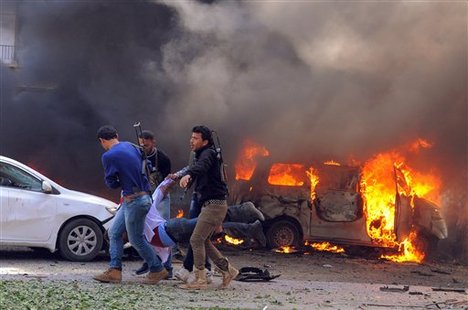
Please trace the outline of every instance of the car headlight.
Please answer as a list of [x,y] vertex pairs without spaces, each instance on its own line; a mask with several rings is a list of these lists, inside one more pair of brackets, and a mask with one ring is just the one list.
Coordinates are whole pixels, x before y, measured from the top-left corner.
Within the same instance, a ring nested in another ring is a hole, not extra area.
[[107,211],[113,215],[115,215],[118,209],[118,206],[107,206],[105,207]]

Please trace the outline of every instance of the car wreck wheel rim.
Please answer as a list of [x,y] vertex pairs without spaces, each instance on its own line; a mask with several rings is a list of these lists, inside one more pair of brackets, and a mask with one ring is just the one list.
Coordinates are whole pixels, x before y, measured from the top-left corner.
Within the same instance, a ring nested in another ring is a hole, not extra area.
[[97,244],[97,237],[95,231],[91,228],[87,226],[78,226],[71,230],[67,238],[67,245],[70,251],[76,255],[82,256],[87,255],[92,252],[95,248]]
[[274,241],[280,246],[285,246],[293,244],[294,240],[294,234],[292,230],[288,227],[280,227],[282,228],[278,229],[274,235]]

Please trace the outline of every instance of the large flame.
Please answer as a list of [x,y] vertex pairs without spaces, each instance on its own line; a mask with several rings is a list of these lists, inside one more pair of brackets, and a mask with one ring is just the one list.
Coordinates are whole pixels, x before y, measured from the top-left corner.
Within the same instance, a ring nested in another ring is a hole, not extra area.
[[269,156],[269,152],[266,148],[255,143],[253,141],[247,140],[245,142],[240,155],[235,165],[236,176],[236,180],[250,180],[255,169],[257,164],[256,159],[259,156],[266,157],[264,156]]
[[[398,151],[394,150],[386,153],[380,153],[365,163],[362,171],[361,182],[361,191],[364,201],[364,211],[366,216],[367,228],[368,234],[374,242],[387,247],[399,247],[401,254],[390,256],[383,256],[383,258],[390,259],[397,262],[409,261],[420,262],[424,259],[424,253],[419,252],[415,244],[417,237],[416,232],[412,231],[409,237],[400,243],[397,242],[394,227],[395,211],[396,205],[395,205],[397,193],[409,197],[411,202],[411,207],[415,208],[412,202],[415,196],[422,197],[437,203],[439,199],[439,191],[441,183],[439,178],[432,174],[424,174],[414,170],[407,165],[405,157]],[[409,151],[413,152],[421,147],[426,148],[431,147],[430,143],[422,139],[418,140],[410,144]]]
[[305,167],[300,164],[290,164],[276,163],[271,166],[268,181],[271,185],[297,186],[302,186],[304,183],[305,172]]
[[395,161],[402,161],[402,158],[396,153],[382,153],[365,163],[362,171],[361,186],[361,190],[364,200],[364,211],[366,215],[367,232],[371,239],[384,246],[388,246],[392,247],[396,246],[394,230],[395,202],[396,190],[394,178],[394,165]]

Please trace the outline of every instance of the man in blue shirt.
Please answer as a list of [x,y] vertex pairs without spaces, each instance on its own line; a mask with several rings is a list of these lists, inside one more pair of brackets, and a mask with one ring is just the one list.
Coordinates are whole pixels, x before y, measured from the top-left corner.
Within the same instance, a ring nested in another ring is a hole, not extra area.
[[101,282],[120,283],[122,278],[123,234],[126,230],[130,242],[151,269],[147,275],[144,282],[148,284],[155,284],[167,277],[168,273],[155,253],[153,248],[143,236],[144,225],[146,216],[152,204],[149,194],[150,186],[143,169],[141,151],[134,145],[128,142],[120,142],[116,129],[111,126],[102,126],[98,131],[97,136],[102,146],[106,151],[102,156],[102,162],[105,172],[105,182],[108,187],[113,189],[118,188],[122,189],[123,202],[116,215],[109,231],[110,247],[109,251],[110,257],[109,269],[93,278]]

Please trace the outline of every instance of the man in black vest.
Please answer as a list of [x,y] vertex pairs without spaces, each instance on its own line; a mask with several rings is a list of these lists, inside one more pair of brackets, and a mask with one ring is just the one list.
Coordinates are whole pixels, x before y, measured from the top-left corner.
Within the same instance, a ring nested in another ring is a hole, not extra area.
[[[139,143],[146,155],[146,157],[150,164],[149,180],[152,194],[157,187],[167,176],[171,170],[171,162],[168,156],[161,150],[157,146],[154,134],[148,130],[143,130],[139,136]],[[169,192],[158,205],[157,209],[160,215],[166,220],[170,220],[170,196]],[[168,259],[164,264],[164,266],[168,272],[168,278],[173,278],[172,256],[172,252]],[[141,271],[137,269],[137,274],[141,273]]]

